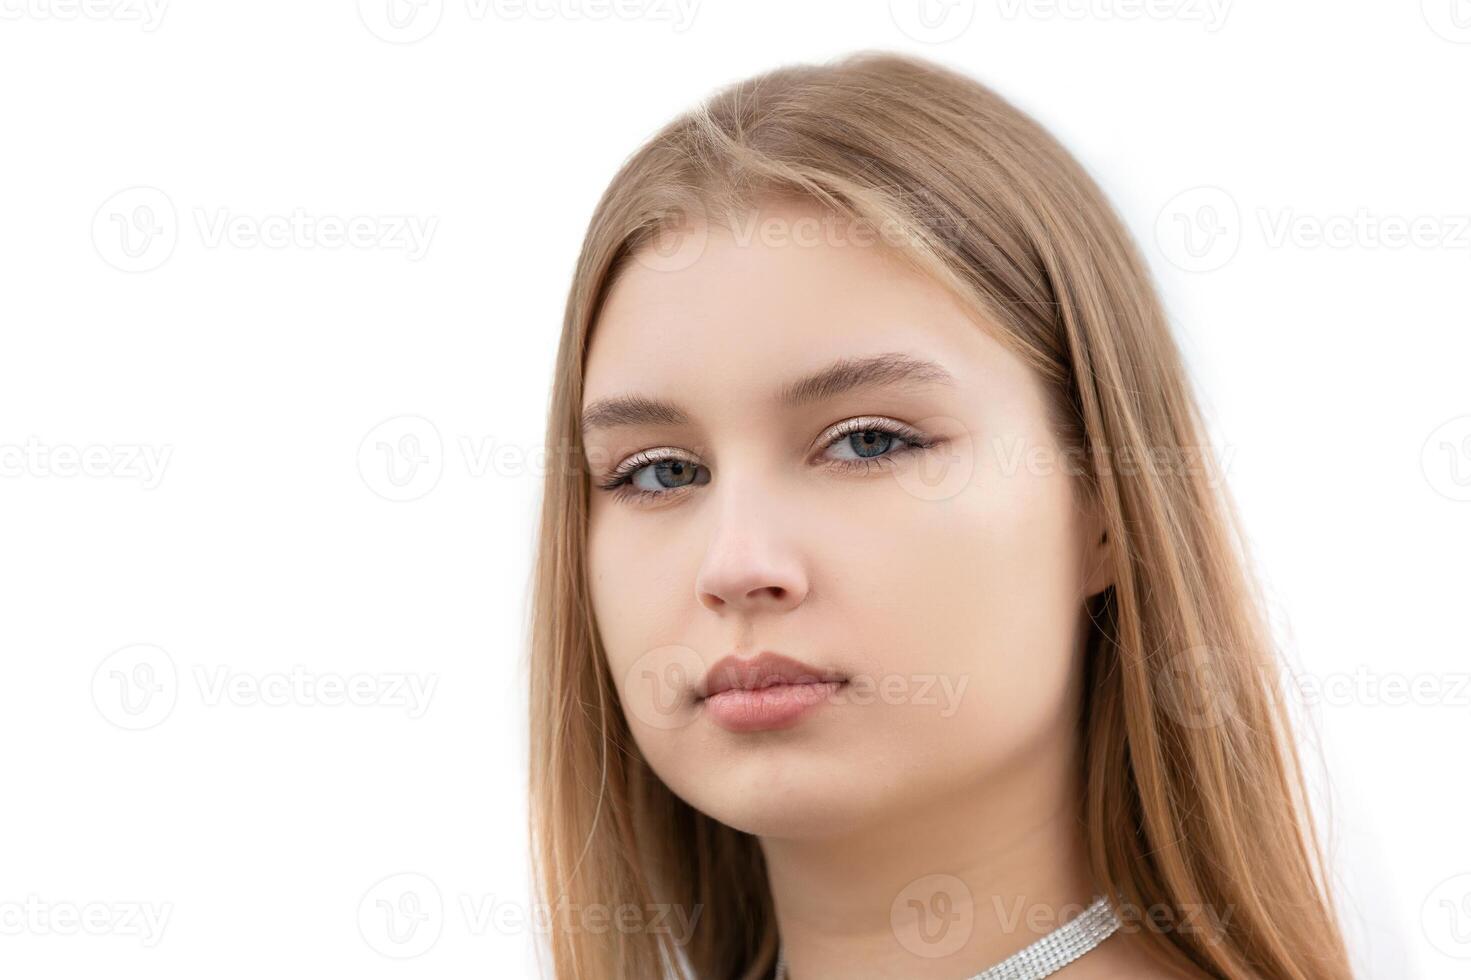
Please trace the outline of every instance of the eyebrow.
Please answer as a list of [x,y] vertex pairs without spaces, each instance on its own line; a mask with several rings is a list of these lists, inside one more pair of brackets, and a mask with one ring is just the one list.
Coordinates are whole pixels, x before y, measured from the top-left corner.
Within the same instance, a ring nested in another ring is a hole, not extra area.
[[[785,385],[777,391],[776,402],[780,407],[793,408],[832,398],[842,393],[864,388],[906,386],[955,385],[954,375],[936,362],[897,352],[890,352],[859,358],[844,358]],[[690,423],[690,416],[678,404],[665,400],[634,395],[624,395],[595,400],[582,411],[581,428],[584,434],[601,429],[637,425],[670,426]]]

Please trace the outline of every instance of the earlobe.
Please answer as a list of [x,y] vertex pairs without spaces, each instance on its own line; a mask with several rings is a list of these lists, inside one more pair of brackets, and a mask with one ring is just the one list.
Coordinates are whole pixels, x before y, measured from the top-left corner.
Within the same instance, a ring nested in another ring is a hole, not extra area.
[[1110,542],[1106,528],[1100,534],[1090,552],[1086,565],[1086,571],[1083,590],[1085,598],[1090,598],[1102,592],[1114,583],[1114,550]]

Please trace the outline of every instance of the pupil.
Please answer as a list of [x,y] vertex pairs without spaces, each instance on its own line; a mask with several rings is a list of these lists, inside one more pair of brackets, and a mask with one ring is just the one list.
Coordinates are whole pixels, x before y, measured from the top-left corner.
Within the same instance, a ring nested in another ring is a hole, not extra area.
[[660,484],[666,487],[675,487],[685,485],[683,482],[667,483],[664,478],[672,472],[676,478],[683,476],[686,468],[693,472],[693,468],[683,461],[673,460],[659,463],[655,465],[655,472]]
[[[850,442],[855,450],[860,456],[867,457],[878,455],[888,448],[889,441],[893,438],[889,433],[873,430],[867,430],[850,435]],[[869,449],[874,449],[874,452],[865,452]]]

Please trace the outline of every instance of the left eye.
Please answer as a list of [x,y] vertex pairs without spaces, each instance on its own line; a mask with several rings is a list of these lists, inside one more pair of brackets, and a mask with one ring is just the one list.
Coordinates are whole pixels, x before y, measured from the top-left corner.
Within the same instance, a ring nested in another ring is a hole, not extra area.
[[851,451],[855,455],[846,458],[859,460],[877,457],[885,453],[896,439],[903,439],[896,434],[882,429],[866,429],[847,433],[839,437],[829,445],[829,449],[842,447]]
[[865,467],[899,454],[890,451],[896,440],[906,447],[903,451],[928,448],[931,444],[921,433],[900,423],[877,417],[866,417],[848,420],[837,425],[827,437],[825,448],[828,452],[839,449],[845,450],[852,455],[827,456],[828,461],[839,466],[856,466]]

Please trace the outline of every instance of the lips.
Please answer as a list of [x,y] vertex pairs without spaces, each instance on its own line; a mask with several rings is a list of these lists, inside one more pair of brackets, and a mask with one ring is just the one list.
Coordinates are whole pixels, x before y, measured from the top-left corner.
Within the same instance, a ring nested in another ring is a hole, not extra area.
[[819,668],[775,652],[763,651],[753,658],[742,659],[734,655],[727,655],[712,665],[696,691],[698,698],[703,700],[728,691],[754,691],[781,685],[812,685],[838,683],[847,680],[847,676],[838,671]]

